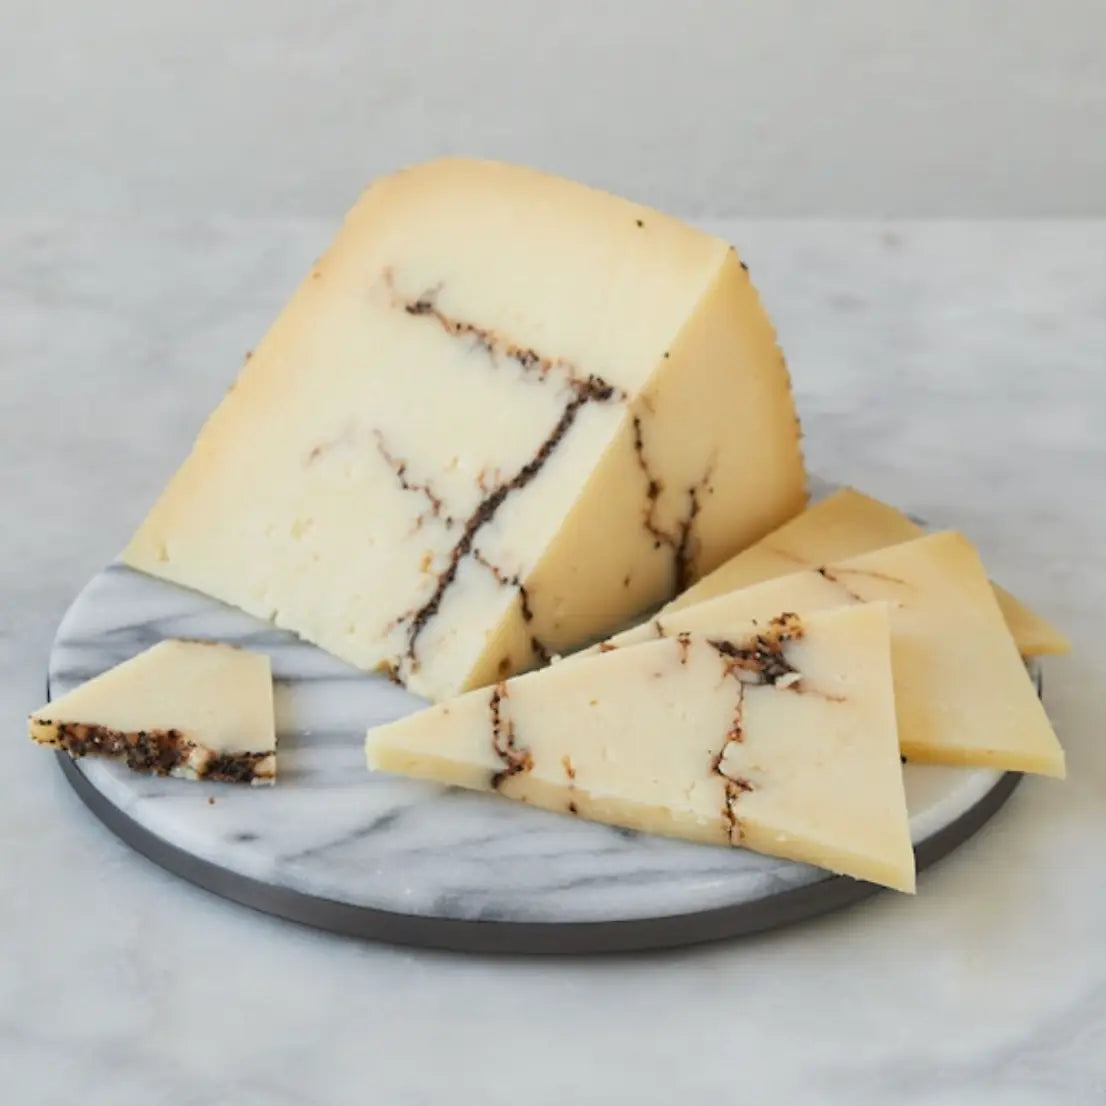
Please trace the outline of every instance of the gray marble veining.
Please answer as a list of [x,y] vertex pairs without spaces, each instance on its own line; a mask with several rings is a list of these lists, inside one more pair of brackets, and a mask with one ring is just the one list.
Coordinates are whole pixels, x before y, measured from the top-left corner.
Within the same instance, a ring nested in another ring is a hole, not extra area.
[[[87,779],[117,807],[162,840],[230,871],[318,898],[429,918],[529,922],[606,922],[685,914],[751,902],[828,878],[816,868],[736,850],[672,841],[519,806],[494,797],[366,771],[362,741],[367,728],[418,709],[424,702],[380,676],[364,675],[295,637],[193,592],[150,578],[117,564],[108,567],[84,589],[61,623],[50,662],[51,692],[57,695],[168,636],[230,641],[270,655],[277,688],[278,778],[276,787],[260,789],[141,776],[115,763],[86,757],[79,764]],[[964,814],[999,781],[1002,773],[908,766],[906,781],[916,843]]]

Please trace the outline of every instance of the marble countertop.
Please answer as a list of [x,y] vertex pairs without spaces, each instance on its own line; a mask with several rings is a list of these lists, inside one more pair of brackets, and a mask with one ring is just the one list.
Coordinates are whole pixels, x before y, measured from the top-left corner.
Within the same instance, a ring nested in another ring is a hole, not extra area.
[[772,223],[719,225],[739,243],[778,326],[795,375],[812,469],[964,530],[977,541],[994,576],[1071,633],[1076,653],[1045,665],[1046,702],[1070,757],[1067,783],[1028,779],[993,823],[968,846],[922,876],[917,898],[887,894],[838,915],[755,939],[659,955],[568,961],[475,958],[356,944],[252,913],[176,880],[122,846],[81,807],[51,760],[25,741],[23,715],[41,702],[48,643],[71,596],[120,547],[250,348],[335,225],[316,221],[0,220],[0,472],[5,522],[0,554],[0,814],[5,847],[0,855],[0,1072],[13,1105],[88,1106],[342,1106],[366,1103],[639,1103],[735,1099],[772,1104],[1078,1106],[1106,1099],[1106,645],[1106,223]]

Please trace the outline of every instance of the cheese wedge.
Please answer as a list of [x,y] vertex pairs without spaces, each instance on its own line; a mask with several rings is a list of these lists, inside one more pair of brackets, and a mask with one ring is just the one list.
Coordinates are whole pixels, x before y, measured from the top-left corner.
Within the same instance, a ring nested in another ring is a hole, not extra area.
[[874,604],[803,617],[786,616],[767,627],[730,625],[730,632],[681,636],[572,663],[562,663],[477,691],[368,732],[367,755],[371,768],[487,791],[562,813],[705,843],[739,845],[908,891],[914,889],[914,867],[895,725],[886,610]]
[[606,632],[666,599],[803,508],[805,481],[788,375],[770,323],[732,246],[667,216],[581,185],[515,166],[446,158],[385,177],[370,188],[253,355],[123,555],[129,566],[202,591],[289,629],[364,670],[383,666],[420,694],[435,698],[496,679]]
[[803,614],[844,604],[883,601],[889,603],[896,705],[902,753],[911,761],[1005,769],[1062,777],[1065,772],[1064,754],[1002,616],[976,552],[967,540],[955,532],[942,532],[806,571],[776,578],[687,607],[663,611],[655,619],[616,636],[577,657],[687,632],[711,632],[748,619],[766,619],[783,609]]
[[274,709],[269,658],[221,643],[171,640],[158,644],[69,692],[29,716],[29,735],[38,743],[66,750],[71,756],[99,755],[119,760],[137,772],[230,782],[273,783],[276,772]]
[[[767,536],[720,566],[671,602],[666,610],[673,611],[771,578],[904,542],[924,534],[926,530],[895,508],[852,489],[845,487],[803,512]],[[1071,646],[1063,634],[999,586],[992,585],[1007,625],[1023,656],[1066,653]]]

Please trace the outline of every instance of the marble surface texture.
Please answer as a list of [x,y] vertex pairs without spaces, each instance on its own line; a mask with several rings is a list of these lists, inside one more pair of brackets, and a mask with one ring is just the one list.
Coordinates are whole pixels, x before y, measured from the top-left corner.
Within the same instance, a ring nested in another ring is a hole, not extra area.
[[963,529],[977,541],[994,576],[1069,631],[1075,655],[1046,664],[1047,703],[1069,755],[1069,781],[1027,780],[975,842],[922,875],[918,897],[884,895],[858,908],[768,936],[676,953],[570,961],[500,960],[387,948],[333,938],[253,913],[185,885],[132,853],[89,817],[52,762],[23,737],[23,714],[40,704],[49,642],[74,593],[117,551],[277,307],[331,231],[334,222],[38,220],[0,223],[0,475],[6,522],[0,544],[0,708],[9,739],[0,745],[0,934],[0,1064],[5,1100],[23,1104],[296,1106],[317,1103],[638,1103],[738,1096],[759,1103],[1074,1106],[1106,1100],[1106,742],[1106,652],[1100,628],[1106,615],[1106,223],[729,224],[777,321],[796,378],[811,468]]
[[[532,923],[616,922],[674,916],[748,904],[814,883],[827,890],[833,878],[821,869],[739,849],[707,847],[576,819],[469,792],[364,769],[364,731],[423,708],[427,703],[380,675],[359,672],[291,634],[190,590],[151,578],[115,562],[92,579],[65,614],[49,658],[50,694],[55,698],[168,637],[229,641],[272,658],[279,751],[277,787],[247,788],[144,776],[117,762],[91,757],[80,760],[78,770],[110,803],[155,837],[223,870],[303,895],[416,918]],[[917,845],[967,813],[1001,782],[1004,772],[908,764],[904,773],[913,841]]]

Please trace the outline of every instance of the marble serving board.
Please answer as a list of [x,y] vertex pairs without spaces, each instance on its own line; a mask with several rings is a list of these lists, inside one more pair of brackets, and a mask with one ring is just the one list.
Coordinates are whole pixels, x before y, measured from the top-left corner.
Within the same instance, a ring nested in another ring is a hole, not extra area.
[[[136,848],[167,868],[234,900],[322,928],[393,941],[486,951],[571,952],[629,949],[688,943],[769,928],[853,902],[876,890],[868,884],[742,850],[678,842],[528,808],[497,798],[366,771],[363,753],[365,728],[416,710],[424,703],[382,677],[361,673],[291,635],[199,594],[112,564],[86,585],[61,622],[50,658],[49,691],[56,696],[167,637],[226,640],[272,657],[279,739],[277,786],[253,788],[138,775],[112,761],[58,757],[78,793],[107,825]],[[907,765],[905,772],[912,831],[921,866],[936,859],[974,832],[1007,797],[1019,777],[990,771]]]

